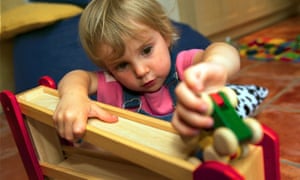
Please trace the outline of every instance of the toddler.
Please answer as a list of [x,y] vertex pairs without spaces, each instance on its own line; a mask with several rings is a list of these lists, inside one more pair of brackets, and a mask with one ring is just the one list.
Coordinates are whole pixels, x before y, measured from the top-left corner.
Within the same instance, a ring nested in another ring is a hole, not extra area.
[[143,1],[139,0],[92,0],[84,10],[80,19],[79,30],[80,39],[84,49],[92,61],[101,69],[97,72],[92,72],[81,70],[75,70],[66,74],[59,83],[58,88],[60,99],[54,114],[55,125],[61,137],[71,141],[80,138],[84,134],[88,117],[94,117],[110,123],[117,121],[117,117],[108,113],[93,103],[89,95],[97,92],[97,100],[104,103],[134,111],[166,120],[171,121],[174,127],[183,135],[196,135],[200,128],[207,128],[213,125],[213,119],[206,115],[207,105],[197,94],[201,92],[212,92],[225,85],[227,80],[239,70],[240,62],[239,55],[236,49],[225,43],[213,43],[206,50],[194,49],[182,51],[175,57],[171,56],[172,47],[178,37],[177,33],[161,6],[154,0]]

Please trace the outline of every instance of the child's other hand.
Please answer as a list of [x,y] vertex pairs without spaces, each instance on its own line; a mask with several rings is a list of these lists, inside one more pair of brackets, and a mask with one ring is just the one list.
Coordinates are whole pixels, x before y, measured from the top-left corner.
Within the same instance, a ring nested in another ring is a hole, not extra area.
[[93,117],[98,118],[106,122],[112,123],[117,121],[117,117],[108,113],[97,105],[86,96],[75,95],[73,94],[67,95],[65,94],[60,100],[57,106],[53,117],[55,125],[60,136],[70,141],[74,141],[83,136],[86,128],[88,118]]
[[203,92],[210,93],[216,91],[221,87],[225,85],[227,78],[227,71],[221,66],[217,64],[204,62],[195,65],[187,69],[184,73],[184,80],[176,87],[175,92],[177,96],[177,102],[176,109],[173,116],[172,121],[173,126],[181,135],[186,136],[193,136],[199,133],[201,128],[210,128],[213,124],[213,120],[207,113],[209,108],[206,102],[201,98],[199,94]]

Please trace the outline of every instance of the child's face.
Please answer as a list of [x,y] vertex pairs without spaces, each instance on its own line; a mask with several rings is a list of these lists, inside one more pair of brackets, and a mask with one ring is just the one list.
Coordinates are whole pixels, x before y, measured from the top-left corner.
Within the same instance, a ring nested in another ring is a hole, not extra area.
[[[142,38],[135,38],[126,40],[126,47],[124,55],[120,58],[117,59],[104,61],[104,63],[110,73],[123,85],[129,89],[136,91],[143,92],[155,92],[161,88],[170,70],[171,63],[169,51],[170,42],[166,41],[159,32],[145,26],[142,26],[143,30]],[[105,52],[111,52],[108,48]]]

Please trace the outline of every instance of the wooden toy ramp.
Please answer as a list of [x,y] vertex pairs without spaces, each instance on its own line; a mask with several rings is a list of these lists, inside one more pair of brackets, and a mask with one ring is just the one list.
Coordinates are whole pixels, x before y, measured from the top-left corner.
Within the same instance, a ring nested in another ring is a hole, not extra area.
[[[192,151],[193,145],[185,143],[168,122],[163,121],[108,105],[97,103],[103,108],[113,114],[117,115],[120,120],[116,123],[105,123],[96,119],[90,119],[87,126],[86,133],[82,139],[98,148],[100,150],[79,148],[78,147],[62,145],[62,141],[58,136],[54,127],[52,116],[58,101],[57,90],[43,86],[39,86],[15,96],[11,93],[6,91],[1,93],[1,102],[11,128],[28,175],[32,179],[44,179],[45,176],[57,179],[248,179],[258,180],[263,179],[279,179],[279,172],[277,164],[278,158],[278,146],[276,138],[269,129],[265,129],[265,135],[268,139],[263,141],[268,142],[268,147],[275,149],[266,157],[266,150],[259,146],[251,146],[249,155],[244,158],[232,161],[229,165],[217,162],[206,162],[199,164],[195,164],[187,160],[190,152]],[[266,160],[271,161],[267,163],[268,171],[264,164]]]

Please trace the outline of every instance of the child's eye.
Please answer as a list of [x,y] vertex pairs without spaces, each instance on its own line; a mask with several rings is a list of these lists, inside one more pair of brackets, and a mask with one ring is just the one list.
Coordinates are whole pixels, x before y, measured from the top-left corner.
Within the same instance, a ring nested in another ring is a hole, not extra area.
[[147,55],[151,54],[153,47],[151,46],[147,46],[149,47],[145,47],[142,52],[142,55]]
[[128,63],[124,62],[119,64],[118,64],[116,68],[118,70],[122,70],[126,69],[126,68],[128,65]]

